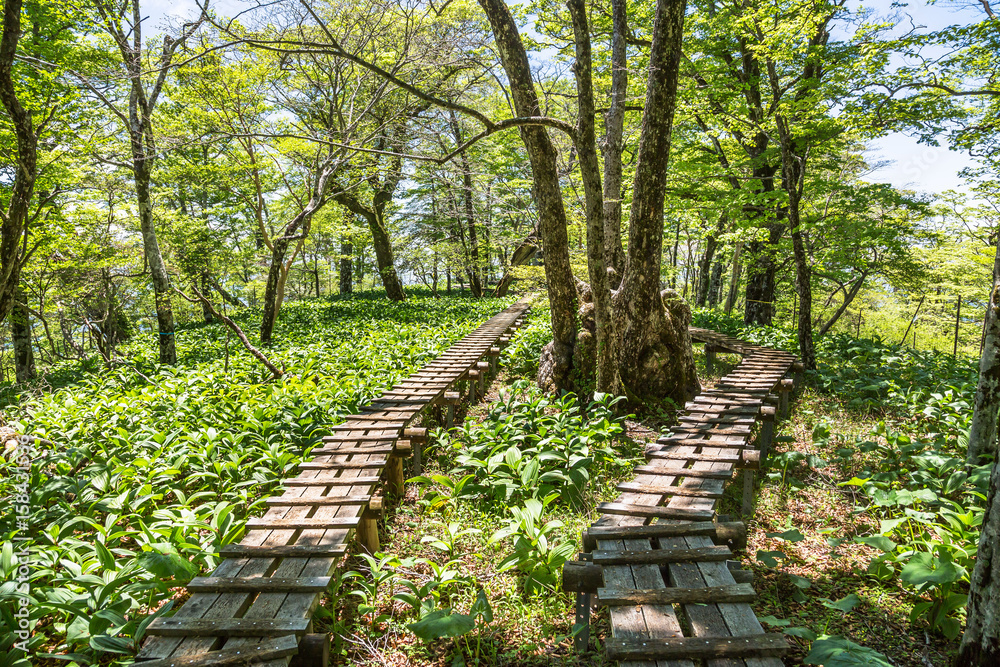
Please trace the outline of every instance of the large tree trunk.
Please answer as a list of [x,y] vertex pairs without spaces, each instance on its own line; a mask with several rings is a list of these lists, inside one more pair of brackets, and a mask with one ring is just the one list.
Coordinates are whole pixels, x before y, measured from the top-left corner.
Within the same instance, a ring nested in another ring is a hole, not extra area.
[[288,244],[287,235],[273,240],[272,245],[272,255],[264,294],[263,311],[260,338],[262,344],[266,345],[271,342],[274,326],[276,322],[278,311],[278,295],[281,288],[281,276]]
[[682,300],[671,294],[661,296],[660,285],[663,233],[663,209],[672,125],[675,108],[686,0],[657,0],[643,120],[639,143],[630,220],[628,251],[622,283],[614,298],[618,375],[623,391],[634,399],[671,398],[681,405],[699,389],[685,315],[689,310]]
[[[605,220],[600,168],[596,146],[595,117],[596,113],[593,95],[591,48],[585,0],[567,0],[575,33],[576,61],[574,68],[578,93],[578,110],[577,147],[585,193],[586,206],[588,273],[590,279],[594,309],[594,329],[592,341],[585,340],[592,334],[584,328],[578,334],[577,354],[586,349],[592,349],[595,369],[595,389],[600,392],[613,392],[616,388],[616,376],[611,298],[605,261]],[[580,370],[584,366],[579,359],[575,363]]]
[[150,270],[155,300],[158,328],[159,350],[159,363],[176,364],[175,326],[171,300],[171,291],[169,277],[159,246],[153,218],[153,211],[150,190],[150,176],[152,157],[145,152],[140,135],[133,138],[133,170],[140,226],[145,257]]
[[[510,264],[494,291],[494,297],[502,297],[506,295],[513,280],[511,269],[518,266],[527,265],[536,254],[540,243],[540,230],[539,223],[536,223],[530,234],[524,238],[512,254]],[[448,275],[448,294],[451,290],[450,273]]]
[[37,172],[37,145],[38,137],[35,132],[31,113],[23,108],[17,96],[17,89],[13,81],[12,71],[21,32],[22,0],[5,0],[3,8],[3,31],[0,40],[0,100],[12,124],[16,140],[16,159],[14,163],[14,177],[10,189],[7,210],[0,223],[2,234],[0,241],[0,322],[7,317],[13,304],[15,290],[20,281],[21,265],[23,261],[22,242],[28,220]]
[[[544,261],[554,341],[543,353],[540,374],[544,371],[554,389],[573,389],[573,352],[576,340],[577,295],[570,264],[566,218],[559,181],[555,149],[545,129],[540,126],[521,126],[519,130],[532,167],[534,197],[537,205],[544,251]],[[526,52],[509,9],[503,0],[478,0],[489,19],[502,62],[510,84],[511,95],[517,115],[521,117],[542,116]]]
[[[212,313],[211,308],[207,306],[205,302],[201,302],[203,321],[206,324],[211,324],[214,320]],[[201,294],[210,294],[210,286],[207,271],[203,271],[201,275]]]
[[[479,257],[479,247],[473,198],[473,184],[471,168],[466,151],[462,150],[459,155],[462,169],[464,210],[468,235],[469,265],[467,272],[469,276],[470,286],[473,296],[479,298],[483,296],[483,288],[480,274]],[[463,141],[460,127],[455,111],[450,112],[450,123],[455,141],[457,146],[461,146]]]
[[23,383],[36,378],[36,373],[29,313],[25,306],[26,298],[22,288],[18,287],[15,292],[15,303],[10,314],[11,331],[14,354],[16,379],[18,383]]
[[369,227],[371,231],[379,274],[383,285],[389,298],[395,301],[405,301],[405,294],[394,265],[394,257],[390,239],[384,223],[384,217],[373,215],[368,218]]
[[[978,547],[976,562],[970,581],[970,588],[967,606],[967,624],[958,653],[953,663],[954,667],[994,667],[1000,663],[1000,462],[996,462],[993,467]],[[996,410],[993,414],[993,432],[996,433]]]
[[340,294],[347,294],[353,291],[352,275],[353,261],[353,244],[345,238],[341,241],[341,245],[339,267],[339,290]]
[[744,323],[748,325],[768,326],[772,324],[774,311],[776,264],[775,254],[784,229],[783,225],[776,223],[768,223],[765,227],[768,239],[752,241],[747,248],[750,258],[747,268],[746,300],[744,308]]
[[865,281],[868,272],[866,269],[845,294],[844,300],[832,316],[819,330],[817,336],[824,336],[840,318],[856,297]]
[[993,283],[985,316],[983,338],[983,348],[979,369],[979,377],[970,429],[967,459],[970,464],[978,464],[981,456],[988,456],[996,454],[998,437],[997,422],[1000,411],[1000,234],[998,237],[993,273]]
[[621,239],[623,168],[622,164],[623,132],[628,83],[628,69],[626,43],[627,23],[627,0],[612,0],[611,85],[611,101],[605,117],[605,133],[602,145],[604,161],[603,196],[604,218],[604,264],[612,274],[609,278],[610,289],[617,289],[620,285],[624,269],[625,257]]
[[742,268],[741,258],[743,247],[743,243],[739,243],[734,250],[733,263],[729,287],[724,308],[726,315],[730,315],[735,305],[741,276]]
[[717,307],[719,302],[721,290],[722,280],[725,264],[723,260],[718,260],[713,264],[708,299],[708,305],[713,309]]

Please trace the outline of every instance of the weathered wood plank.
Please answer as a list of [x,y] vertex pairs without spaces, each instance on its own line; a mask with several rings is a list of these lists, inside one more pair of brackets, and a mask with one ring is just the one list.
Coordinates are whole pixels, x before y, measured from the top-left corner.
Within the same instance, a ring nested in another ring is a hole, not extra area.
[[332,577],[319,577],[287,578],[265,577],[244,578],[240,577],[196,577],[189,582],[186,587],[189,591],[199,592],[323,592],[328,588]]
[[609,639],[606,645],[606,656],[611,660],[658,659],[706,659],[718,657],[741,657],[780,656],[791,650],[783,634],[770,633],[747,637],[700,638],[687,637],[664,639]]
[[600,503],[597,509],[599,513],[643,517],[651,517],[699,521],[712,519],[715,514],[713,510],[699,510],[677,509],[666,507],[640,505],[632,503]]
[[724,586],[689,588],[633,589],[621,589],[599,588],[597,592],[598,604],[604,606],[620,606],[638,604],[694,604],[750,602],[756,598],[756,594],[751,584],[734,584]]
[[727,546],[707,546],[702,548],[686,549],[673,548],[667,549],[651,549],[632,551],[609,551],[601,550],[592,552],[592,559],[595,564],[606,565],[645,564],[663,564],[683,562],[710,561],[719,561],[723,562],[734,556]]

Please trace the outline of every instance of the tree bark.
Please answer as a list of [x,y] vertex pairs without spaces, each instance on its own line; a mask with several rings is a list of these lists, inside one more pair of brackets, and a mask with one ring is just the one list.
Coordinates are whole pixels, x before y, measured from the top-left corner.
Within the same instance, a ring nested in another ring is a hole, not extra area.
[[[585,193],[587,232],[588,273],[593,296],[595,329],[594,334],[595,389],[600,392],[613,392],[616,388],[616,376],[611,298],[605,256],[605,215],[599,162],[596,145],[595,118],[596,113],[593,92],[591,47],[585,0],[568,0],[567,4],[571,15],[575,35],[576,61],[573,67],[578,91],[578,122],[576,143]],[[582,329],[577,337],[585,337],[591,335]]]
[[727,315],[731,314],[736,302],[738,290],[742,269],[741,257],[743,248],[743,243],[739,243],[734,250],[732,272],[724,310]]
[[[958,653],[953,663],[954,667],[993,667],[1000,663],[1000,462],[996,462],[993,467],[978,547],[975,567],[971,576],[967,610],[967,622]],[[994,412],[993,427],[996,431],[996,416]]]
[[993,271],[993,283],[985,316],[982,352],[979,369],[979,377],[970,429],[967,459],[970,464],[978,464],[980,457],[997,454],[997,423],[1000,412],[1000,234],[998,234],[996,252]]
[[750,258],[747,270],[747,279],[744,310],[744,323],[748,325],[771,326],[773,319],[774,309],[776,264],[775,254],[785,227],[777,223],[767,223],[765,227],[767,235],[767,240],[757,240],[750,242],[747,248]]
[[279,296],[283,291],[282,274],[287,271],[284,262],[290,240],[303,240],[309,233],[313,216],[327,203],[327,187],[333,172],[332,160],[327,160],[319,169],[309,200],[305,206],[285,227],[281,236],[272,241],[272,258],[268,273],[268,278],[265,289],[260,337],[261,343],[266,345],[271,342],[274,327],[280,307]]
[[708,300],[708,305],[713,309],[717,307],[719,302],[722,282],[722,277],[725,266],[723,260],[716,260],[712,268],[711,281]]
[[339,290],[340,294],[350,294],[353,290],[352,274],[354,249],[352,243],[344,237],[341,242],[341,255],[339,263]]
[[[559,181],[555,149],[544,127],[533,125],[518,128],[532,167],[533,192],[537,205],[544,250],[545,266],[554,342],[542,364],[550,368],[554,389],[573,389],[573,351],[576,339],[577,295],[570,264],[566,218]],[[508,80],[516,113],[522,117],[542,116],[527,55],[510,11],[504,0],[478,0],[489,20]]]
[[208,274],[209,285],[221,296],[223,300],[236,307],[246,307],[245,303],[222,287],[220,283],[212,276]]
[[817,335],[821,336],[825,335],[840,318],[855,298],[863,285],[868,274],[866,269],[846,293],[842,303],[831,317],[820,329]]
[[367,223],[372,236],[378,270],[383,285],[389,298],[395,301],[405,301],[405,294],[394,265],[394,256],[384,217],[386,206],[391,200],[395,184],[390,191],[384,188],[377,192],[373,200],[372,208],[365,207],[353,194],[341,192],[334,195],[335,200],[350,211],[363,218]]
[[[210,324],[214,321],[211,309],[202,301],[202,311],[203,323]],[[207,271],[203,271],[201,277],[201,292],[204,294],[208,294],[210,285],[209,283]]]
[[[462,150],[459,154],[462,172],[464,209],[468,234],[469,266],[467,270],[470,282],[470,288],[474,297],[479,298],[483,296],[483,290],[480,272],[479,259],[479,247],[473,198],[473,183],[470,165],[466,151]],[[457,146],[461,146],[463,142],[461,130],[456,113],[452,110],[450,114],[450,123],[454,138]]]
[[2,235],[0,242],[0,323],[9,314],[14,302],[14,293],[20,281],[21,266],[24,258],[22,241],[26,230],[37,173],[37,148],[38,136],[35,132],[32,115],[21,105],[13,79],[12,71],[21,32],[22,0],[5,0],[3,8],[3,31],[0,37],[0,100],[12,124],[16,142],[16,155],[14,179],[11,185],[7,210],[0,224]]
[[644,111],[638,150],[630,218],[628,251],[622,283],[614,298],[618,377],[624,392],[634,399],[669,397],[682,405],[698,388],[687,325],[675,304],[681,300],[662,296],[660,291],[663,233],[663,212],[666,178],[680,62],[685,0],[657,0]]
[[605,117],[605,133],[601,148],[604,159],[603,193],[604,221],[604,263],[609,272],[609,287],[616,290],[620,285],[624,269],[625,257],[621,239],[623,165],[622,167],[623,132],[628,83],[628,68],[626,44],[627,22],[627,0],[612,0],[611,82],[610,105]]
[[24,305],[26,298],[23,289],[18,287],[15,292],[15,303],[10,314],[11,331],[15,364],[15,374],[18,383],[24,383],[36,378],[36,372],[32,341],[32,336],[30,320],[28,309]]
[[[150,189],[150,173],[154,154],[147,154],[140,134],[132,138],[134,184],[137,198],[139,219],[144,252],[150,272],[153,287],[158,327],[159,361],[164,364],[176,364],[175,326],[171,300],[169,276],[159,246],[153,218],[153,210]],[[135,123],[140,124],[138,107],[133,104],[130,109]]]
[[[502,297],[506,295],[513,280],[511,269],[518,266],[527,265],[536,254],[540,243],[540,230],[539,223],[536,223],[530,234],[523,239],[512,254],[509,267],[504,274],[494,291],[494,297]],[[447,292],[451,291],[450,273],[448,273]]]

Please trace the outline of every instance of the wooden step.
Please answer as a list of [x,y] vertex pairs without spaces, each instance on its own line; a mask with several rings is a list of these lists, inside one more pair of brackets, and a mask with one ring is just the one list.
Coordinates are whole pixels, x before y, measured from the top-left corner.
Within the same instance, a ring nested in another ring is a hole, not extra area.
[[652,517],[695,521],[706,520],[711,520],[715,514],[714,510],[699,510],[684,508],[674,508],[642,505],[627,503],[602,503],[598,506],[597,511],[604,514],[640,517]]
[[608,660],[626,661],[631,660],[684,660],[771,657],[781,656],[791,650],[783,634],[769,633],[746,637],[730,637],[698,638],[684,637],[676,638],[606,639],[605,647]]
[[664,450],[649,453],[654,458],[669,460],[717,462],[725,462],[734,463],[738,462],[742,459],[738,453],[726,454],[704,453],[686,453],[668,450]]
[[261,637],[304,633],[310,624],[309,619],[249,619],[245,618],[216,620],[173,616],[156,618],[147,626],[146,634],[153,636],[182,637]]
[[186,587],[190,592],[209,593],[241,593],[245,592],[274,593],[299,593],[322,592],[327,589],[331,581],[331,577],[319,577],[282,578],[274,577],[198,577],[191,580]]
[[757,597],[751,584],[733,584],[720,586],[693,588],[629,589],[600,588],[597,592],[599,606],[624,606],[650,604],[670,605],[675,604],[698,604],[751,602]]
[[381,422],[376,420],[362,419],[357,422],[351,421],[345,423],[330,427],[329,430],[336,432],[358,431],[371,430],[388,430],[397,431],[405,428],[405,423],[392,416],[391,421]]
[[715,562],[726,561],[734,555],[726,545],[685,549],[614,550],[599,550],[592,552],[592,562],[601,566],[618,565],[653,564],[659,565],[672,563],[691,562]]
[[300,463],[299,468],[305,470],[336,470],[349,469],[372,468],[384,467],[388,461],[384,458],[380,458],[373,461],[360,461],[356,460],[336,462],[319,462],[313,461]]
[[314,506],[334,506],[367,505],[371,499],[371,495],[356,495],[308,497],[294,497],[290,498],[282,497],[270,497],[265,500],[266,506],[289,507]]
[[400,429],[391,434],[377,435],[373,434],[353,435],[346,435],[324,436],[321,442],[328,443],[342,443],[365,442],[374,442],[391,441],[397,438]]
[[735,548],[746,548],[746,525],[740,522],[688,522],[666,523],[661,522],[655,524],[631,526],[593,526],[581,532],[581,540],[585,553],[597,550],[597,540],[606,540],[656,539],[674,537],[708,536],[717,544],[732,543]]
[[268,529],[278,530],[283,529],[329,529],[352,528],[356,527],[360,521],[360,517],[332,517],[328,518],[303,518],[299,519],[255,518],[249,520],[246,524],[246,528],[255,530]]
[[244,646],[237,649],[227,649],[196,654],[141,662],[142,667],[245,667],[249,664],[260,664],[273,660],[297,654],[298,650],[298,642],[295,636],[282,636],[270,641],[262,642],[249,646]]
[[721,498],[724,494],[720,491],[710,490],[698,488],[689,488],[677,486],[649,484],[636,482],[624,482],[617,485],[617,490],[624,492],[643,493],[647,494],[666,495],[689,497],[716,498]]
[[[703,470],[690,468],[667,467],[653,464],[655,465],[642,466],[642,474],[653,474],[680,477],[728,480],[733,476],[733,470]],[[639,475],[639,468],[635,468],[635,472]]]
[[345,555],[347,549],[344,543],[324,545],[307,545],[303,544],[281,545],[248,545],[236,544],[228,545],[219,550],[219,554],[225,557],[243,558],[275,558],[298,557],[302,558],[319,557],[332,557]]
[[285,487],[304,487],[327,486],[359,486],[377,484],[381,478],[377,476],[360,476],[358,477],[322,477],[310,478],[300,477],[282,481],[281,485]]
[[[326,447],[314,449],[310,451],[310,455],[358,455],[381,454],[392,454],[395,450],[395,445],[387,446],[365,447],[355,448],[339,448],[335,447],[331,448]],[[391,442],[397,438],[386,438]]]

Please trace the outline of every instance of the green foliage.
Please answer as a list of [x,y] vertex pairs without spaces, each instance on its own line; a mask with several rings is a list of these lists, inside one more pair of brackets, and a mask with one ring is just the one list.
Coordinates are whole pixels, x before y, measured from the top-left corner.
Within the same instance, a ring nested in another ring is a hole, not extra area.
[[[6,421],[19,431],[49,441],[32,467],[29,482],[31,511],[26,532],[31,563],[30,621],[39,637],[80,665],[119,660],[102,654],[134,655],[151,609],[162,611],[174,588],[217,565],[219,548],[240,538],[246,518],[263,512],[263,501],[337,422],[425,362],[504,305],[506,301],[438,300],[414,295],[403,305],[364,295],[351,298],[287,304],[281,316],[276,346],[269,353],[288,370],[280,381],[265,382],[267,375],[243,350],[232,346],[226,361],[226,333],[220,326],[191,327],[177,332],[181,361],[175,368],[151,364],[156,352],[149,338],[128,344],[135,366],[118,366],[98,374],[67,364],[53,382],[57,390],[37,397],[22,395],[6,406]],[[0,558],[0,612],[5,620],[0,632],[14,630],[16,556]],[[0,538],[8,555],[16,528],[14,513],[6,513],[0,521]],[[0,461],[0,496],[12,495],[11,461]],[[255,316],[252,311],[239,314],[245,324]]]

